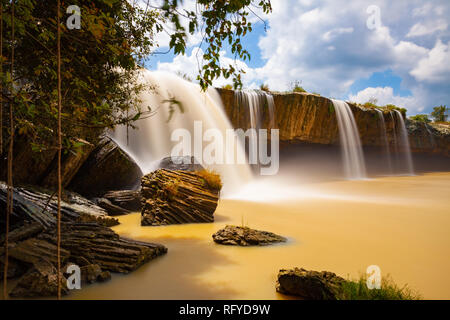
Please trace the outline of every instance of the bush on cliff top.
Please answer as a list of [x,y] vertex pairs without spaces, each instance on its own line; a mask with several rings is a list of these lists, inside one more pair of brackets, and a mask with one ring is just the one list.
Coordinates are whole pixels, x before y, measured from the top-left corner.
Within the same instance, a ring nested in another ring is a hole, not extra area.
[[430,123],[431,121],[428,117],[428,115],[424,114],[417,114],[419,115],[411,116],[410,118],[411,120],[424,123]]

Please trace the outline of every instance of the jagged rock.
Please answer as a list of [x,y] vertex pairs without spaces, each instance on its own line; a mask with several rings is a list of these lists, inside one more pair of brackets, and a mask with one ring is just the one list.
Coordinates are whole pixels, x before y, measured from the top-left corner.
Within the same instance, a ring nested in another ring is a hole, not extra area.
[[154,225],[152,226],[174,224],[206,222],[214,222],[214,214],[218,203],[220,190],[210,187],[204,178],[194,172],[165,170],[167,169],[161,169],[147,175],[142,178],[142,203],[143,203],[141,224],[144,226]]
[[107,199],[103,198],[96,198],[95,200],[96,204],[106,210],[110,216],[125,215],[130,213],[132,211],[130,211],[112,203],[112,202]]
[[[57,249],[56,245],[45,240],[36,238],[31,238],[24,241],[17,243],[11,243],[9,246],[9,256],[19,261],[26,263],[31,264],[35,266],[40,264],[42,261],[56,265],[57,261]],[[61,262],[63,262],[70,256],[70,252],[61,247]]]
[[101,267],[99,265],[95,264],[90,264],[80,268],[81,274],[81,281],[84,282],[89,283],[93,283],[97,281],[102,282],[109,280],[111,277],[111,273],[108,271],[102,271]]
[[297,296],[303,299],[310,300],[335,300],[340,298],[342,284],[346,282],[346,280],[331,272],[324,271],[320,272],[314,271],[308,271],[302,268],[295,268],[291,270],[280,270],[278,276],[276,290],[283,294]]
[[[22,275],[29,269],[28,265],[14,259],[14,258],[10,257],[8,260],[8,272],[7,277],[8,279],[15,278],[16,278]],[[4,273],[4,256],[1,256],[0,259],[0,279],[3,279]],[[4,254],[0,253],[0,255]]]
[[204,169],[197,161],[194,156],[179,156],[175,157],[167,157],[163,159],[159,162],[158,167],[160,169],[174,170],[191,171],[200,171]]
[[[114,231],[107,227],[94,223],[73,223],[66,223],[62,225],[61,238],[61,247],[71,253],[67,260],[75,263],[81,266],[92,264],[96,264],[100,266],[102,270],[107,270],[113,272],[127,273],[136,269],[144,263],[166,253],[168,249],[161,245],[142,242],[120,238]],[[39,237],[51,243],[56,244],[56,235],[53,233],[43,233]]]
[[[50,148],[40,152],[33,150],[28,136],[16,133],[14,141],[14,161],[13,170],[14,182],[17,184],[30,184],[52,186],[56,186],[57,176],[57,152],[56,148]],[[94,148],[92,144],[82,139],[76,139],[80,144],[80,149],[63,155],[61,161],[62,185],[67,186],[78,170]],[[0,180],[5,181],[7,176],[7,160],[6,154],[9,147],[4,144],[3,153],[0,157]],[[6,145],[8,141],[4,141]]]
[[271,244],[275,243],[286,242],[286,238],[283,237],[270,232],[256,230],[245,227],[233,226],[227,225],[225,228],[218,231],[212,236],[214,242],[225,245],[252,246],[262,246]]
[[102,198],[109,200],[112,204],[120,207],[130,211],[139,211],[141,208],[141,192],[140,188],[136,190],[128,190],[110,191],[103,195]]
[[[17,284],[9,294],[12,297],[40,297],[55,296],[57,295],[58,281],[57,271],[53,265],[47,262],[42,262],[32,268],[20,278]],[[62,295],[66,295],[68,291],[66,279],[61,273],[61,291]]]
[[139,180],[143,174],[139,167],[131,157],[124,151],[110,138],[105,136],[100,141],[88,158],[83,164],[71,182],[68,188],[88,197],[99,197],[111,190],[131,189],[139,184]]
[[[104,211],[87,200],[75,194],[70,193],[65,195],[65,200],[71,203],[62,202],[61,243],[61,260],[63,264],[74,263],[84,270],[86,281],[107,281],[111,276],[110,272],[128,273],[145,263],[167,252],[167,248],[161,245],[141,242],[120,238],[108,225],[118,221],[107,216]],[[42,194],[31,188],[15,188],[14,195],[13,217],[18,221],[12,225],[8,239],[9,259],[8,277],[16,277],[24,274],[10,293],[12,297],[28,297],[56,295],[57,285],[56,267],[57,263],[57,243],[55,215],[53,204],[48,195]],[[92,214],[91,210],[85,207],[86,202],[91,204],[103,213],[98,215]],[[0,248],[0,265],[3,265],[5,248],[3,244]],[[66,280],[62,276],[63,286],[63,294],[67,293]],[[5,199],[4,188],[0,189],[0,200]],[[5,218],[4,209],[0,213],[0,221]],[[0,234],[0,241],[4,244],[4,236]]]
[[[20,226],[26,221],[33,221],[39,224],[44,228],[53,228],[56,224],[57,200],[56,194],[43,188],[27,186],[29,187],[20,187],[14,188],[13,207],[13,213],[11,217],[11,230]],[[63,200],[61,203],[61,214],[63,222],[73,221],[78,219],[82,221],[96,221],[109,226],[118,225],[118,220],[108,216],[107,212],[90,201],[80,196],[75,193],[66,191],[63,196]],[[0,205],[5,207],[7,196],[7,187],[5,183],[0,181]],[[3,211],[0,217],[0,225],[3,229],[5,218]]]

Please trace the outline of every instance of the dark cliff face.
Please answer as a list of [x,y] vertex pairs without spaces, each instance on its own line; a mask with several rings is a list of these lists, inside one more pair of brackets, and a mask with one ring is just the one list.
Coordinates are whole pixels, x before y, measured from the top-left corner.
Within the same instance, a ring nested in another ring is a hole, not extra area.
[[[291,93],[285,94],[273,93],[275,106],[274,110],[275,116],[275,125],[280,131],[280,142],[287,144],[303,143],[326,144],[330,145],[339,143],[339,133],[335,111],[331,100],[321,96],[305,93]],[[440,125],[428,125],[407,120],[407,126],[411,148],[413,152],[433,153],[450,156],[450,129]],[[379,113],[374,109],[366,109],[353,104],[349,104],[351,108],[357,124],[362,144],[367,147],[385,147],[385,142]],[[245,107],[237,104],[235,98],[233,90],[217,89],[221,96],[225,110],[234,128],[248,129],[250,125],[249,112]],[[395,148],[397,138],[395,132],[400,125],[397,118],[392,116],[389,112],[385,111],[383,115],[385,122],[387,139],[391,148]],[[270,116],[267,104],[261,106],[262,122],[262,128],[268,128],[270,121]]]

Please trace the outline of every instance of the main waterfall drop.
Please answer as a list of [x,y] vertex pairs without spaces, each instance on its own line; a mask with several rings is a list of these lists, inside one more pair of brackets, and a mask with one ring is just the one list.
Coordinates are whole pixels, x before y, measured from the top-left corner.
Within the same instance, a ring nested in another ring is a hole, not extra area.
[[[140,97],[143,111],[150,107],[155,114],[150,117],[135,122],[136,129],[128,128],[124,125],[118,126],[111,134],[112,138],[135,160],[145,174],[153,171],[161,159],[171,156],[172,149],[181,142],[172,140],[172,135],[176,129],[186,129],[192,137],[190,143],[193,151],[191,155],[201,158],[203,147],[203,140],[209,129],[218,129],[225,138],[233,129],[223,109],[221,98],[214,88],[210,88],[205,92],[197,85],[172,74],[163,72],[156,72],[145,70],[139,79],[153,88],[140,93]],[[224,191],[236,189],[250,180],[252,175],[248,164],[215,164],[205,167],[210,167],[220,173],[224,182]],[[245,156],[244,148],[237,141],[235,153],[236,157]],[[202,127],[201,132],[197,129],[200,122]],[[178,102],[183,110],[178,110]],[[196,159],[202,164],[202,159]]]
[[366,171],[362,147],[356,123],[350,107],[346,102],[338,100],[332,100],[336,114],[338,124],[341,148],[343,159],[344,170],[347,178],[350,179],[362,179],[366,178]]

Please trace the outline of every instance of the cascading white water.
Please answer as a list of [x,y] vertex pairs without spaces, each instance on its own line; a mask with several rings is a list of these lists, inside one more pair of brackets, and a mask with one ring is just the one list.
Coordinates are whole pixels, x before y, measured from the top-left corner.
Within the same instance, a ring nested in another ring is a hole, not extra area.
[[384,115],[382,110],[376,109],[375,109],[379,116],[380,130],[381,135],[384,143],[385,151],[386,162],[388,166],[389,173],[393,173],[392,161],[391,156],[390,148],[387,136],[387,132],[386,127]]
[[263,112],[260,107],[263,106],[267,103],[269,118],[268,129],[272,129],[275,128],[274,101],[273,97],[271,94],[264,91],[248,90],[244,90],[235,92],[236,104],[244,107],[248,109],[250,118],[250,124],[252,129],[260,129],[262,125],[263,117]]
[[404,158],[404,162],[407,175],[414,175],[414,171],[412,157],[411,152],[408,135],[405,123],[402,115],[398,110],[394,110],[394,113],[397,117],[400,126],[397,127],[399,135],[399,139],[397,139],[399,146],[399,150],[402,154]]
[[[199,139],[202,145],[198,149],[202,149],[203,141],[203,133],[210,129],[219,129],[223,137],[227,137],[226,132],[233,129],[223,109],[221,98],[215,89],[209,88],[206,92],[202,92],[199,86],[172,74],[163,72],[155,72],[146,70],[141,74],[140,80],[154,88],[141,93],[142,109],[146,110],[149,106],[156,112],[154,116],[136,121],[136,129],[129,129],[125,126],[118,126],[111,134],[112,138],[128,153],[133,157],[144,173],[151,172],[162,158],[170,156],[173,148],[180,141],[171,141],[171,136],[175,129],[185,129],[189,131],[192,137],[191,144],[193,150],[197,149]],[[248,164],[215,164],[207,166],[217,171],[221,174],[224,184],[223,192],[234,190],[249,181],[252,175]],[[194,121],[201,121],[203,132],[194,132]],[[235,151],[236,157],[246,152],[238,142]],[[184,113],[180,112],[173,104],[175,100],[181,103]],[[170,120],[170,105],[176,109]],[[202,159],[196,159],[202,164]],[[196,156],[195,151],[190,154]]]
[[346,102],[338,100],[332,100],[336,113],[338,123],[340,139],[341,149],[343,157],[344,171],[348,179],[362,179],[366,178],[366,171],[363,152],[357,127],[353,114],[350,107]]

